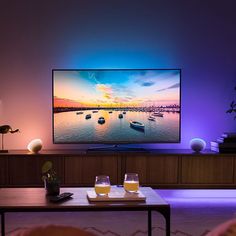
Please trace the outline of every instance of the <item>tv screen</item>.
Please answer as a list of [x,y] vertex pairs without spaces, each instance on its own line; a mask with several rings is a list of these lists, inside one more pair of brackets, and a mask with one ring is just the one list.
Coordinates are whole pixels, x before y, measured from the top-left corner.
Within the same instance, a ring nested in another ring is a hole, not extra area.
[[176,143],[180,142],[180,114],[181,110],[180,95],[181,69],[55,69],[52,71],[53,81],[53,143],[69,143],[110,143],[114,144],[131,143]]

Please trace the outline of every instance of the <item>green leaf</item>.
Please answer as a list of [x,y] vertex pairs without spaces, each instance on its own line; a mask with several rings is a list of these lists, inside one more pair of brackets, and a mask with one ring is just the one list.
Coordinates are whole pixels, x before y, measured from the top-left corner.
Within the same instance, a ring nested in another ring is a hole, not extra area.
[[227,113],[232,113],[233,109],[230,109],[225,112]]
[[50,161],[46,161],[42,167],[42,173],[44,174],[48,172],[52,169],[52,162]]
[[230,105],[231,108],[233,108],[235,104],[233,100]]

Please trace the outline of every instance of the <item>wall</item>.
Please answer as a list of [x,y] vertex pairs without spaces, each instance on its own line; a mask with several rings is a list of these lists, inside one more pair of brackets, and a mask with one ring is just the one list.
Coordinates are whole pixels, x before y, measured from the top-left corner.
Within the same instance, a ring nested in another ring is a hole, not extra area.
[[51,68],[182,68],[182,144],[168,145],[151,145],[156,148],[187,148],[191,137],[202,137],[208,142],[215,139],[224,131],[235,131],[235,121],[232,116],[225,113],[231,101],[236,95],[233,89],[236,84],[236,30],[235,0],[220,1],[208,0],[203,1],[195,0],[136,1],[128,0],[92,0],[81,1],[77,0],[61,1],[57,0],[43,1],[10,0],[1,2],[0,17],[0,119],[0,124],[10,124],[15,128],[19,128],[22,133],[11,135],[6,135],[6,149],[25,149],[28,143],[32,138],[39,137],[43,140],[45,148],[53,149],[62,148],[79,148],[79,145],[52,145],[51,78]]

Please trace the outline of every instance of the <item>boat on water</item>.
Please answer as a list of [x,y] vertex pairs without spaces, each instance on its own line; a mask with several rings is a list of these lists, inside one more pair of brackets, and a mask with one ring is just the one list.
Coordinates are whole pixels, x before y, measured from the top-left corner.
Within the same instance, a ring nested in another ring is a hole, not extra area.
[[87,114],[85,117],[85,119],[90,119],[91,118],[91,114]]
[[126,111],[124,111],[123,114],[126,114]]
[[123,114],[119,114],[118,117],[118,118],[122,119],[120,118],[123,118]]
[[98,122],[100,124],[104,124],[105,122],[105,118],[103,117],[99,117]]
[[134,128],[143,130],[145,127],[143,123],[136,121],[131,120],[130,122],[130,126]]
[[154,116],[150,116],[149,115],[148,120],[153,121],[155,121],[155,117]]
[[94,110],[94,111],[91,112],[93,113],[98,113],[98,110]]
[[153,115],[154,116],[163,117],[163,113],[158,112],[154,112]]
[[84,113],[82,112],[76,112],[77,115],[82,114]]

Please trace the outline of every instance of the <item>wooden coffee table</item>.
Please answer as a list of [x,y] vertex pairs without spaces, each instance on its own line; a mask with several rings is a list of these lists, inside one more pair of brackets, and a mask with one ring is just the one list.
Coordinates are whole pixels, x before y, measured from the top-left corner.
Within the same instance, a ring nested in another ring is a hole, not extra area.
[[61,192],[70,192],[74,193],[73,198],[67,201],[59,203],[51,203],[45,195],[45,189],[41,188],[0,188],[0,203],[1,225],[1,231],[3,236],[5,235],[5,213],[10,212],[58,212],[89,211],[148,211],[148,235],[151,236],[152,234],[152,211],[156,211],[163,215],[165,219],[166,223],[166,236],[170,236],[170,205],[163,200],[152,188],[148,187],[141,187],[140,190],[146,197],[146,201],[140,202],[89,202],[87,198],[87,191],[94,189],[92,188],[61,188]]

